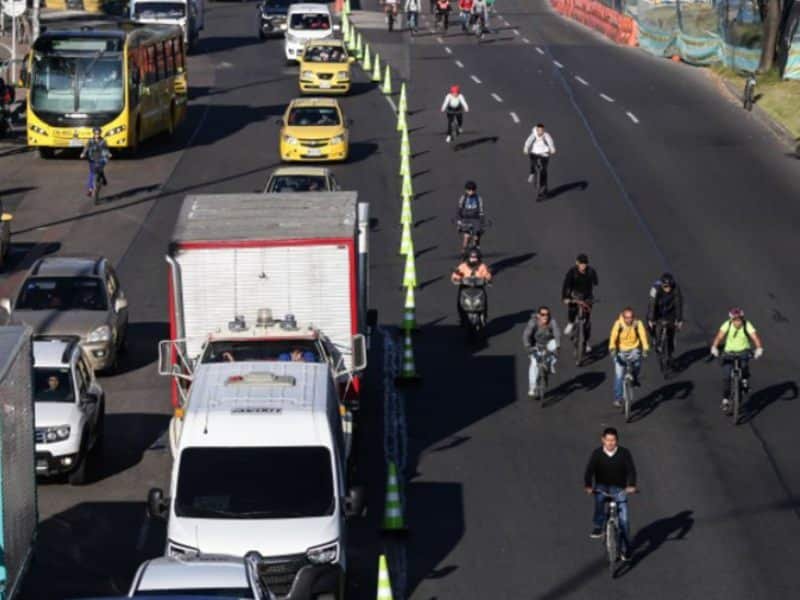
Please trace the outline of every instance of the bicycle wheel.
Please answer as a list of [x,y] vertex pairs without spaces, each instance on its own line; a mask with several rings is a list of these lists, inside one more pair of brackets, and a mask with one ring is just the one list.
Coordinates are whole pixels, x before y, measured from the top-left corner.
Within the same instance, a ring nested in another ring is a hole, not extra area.
[[537,379],[537,386],[535,392],[535,398],[540,404],[540,406],[544,404],[545,397],[547,388],[547,374],[545,370],[547,367],[544,365],[542,365]]
[[585,347],[585,338],[584,323],[583,319],[579,318],[576,321],[577,330],[575,336],[575,341],[576,345],[575,352],[576,366],[581,366],[584,357]]
[[606,540],[605,540],[608,559],[609,563],[610,575],[613,577],[615,573],[615,569],[618,556],[618,529],[615,521],[609,519],[606,524]]
[[93,187],[92,192],[92,198],[95,203],[99,203],[100,197],[101,179],[99,175],[95,175]]
[[743,105],[746,110],[752,111],[753,103],[753,96],[754,86],[749,80],[745,86]]
[[633,401],[633,384],[631,375],[626,374],[624,382],[623,393],[624,401],[623,405],[625,418],[626,422],[630,422],[631,414],[631,408]]
[[732,396],[731,400],[732,404],[731,411],[732,420],[734,425],[738,425],[740,411],[741,399],[741,380],[739,376],[734,376],[732,383]]

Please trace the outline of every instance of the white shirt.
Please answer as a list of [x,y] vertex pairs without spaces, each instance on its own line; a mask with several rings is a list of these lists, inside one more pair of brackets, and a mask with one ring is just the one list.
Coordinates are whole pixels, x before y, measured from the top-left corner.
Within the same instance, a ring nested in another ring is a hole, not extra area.
[[405,7],[405,11],[408,12],[419,12],[419,0],[406,0]]
[[460,108],[465,111],[469,111],[468,105],[463,95],[459,93],[457,96],[449,93],[445,97],[441,109],[442,112],[449,108],[451,110],[457,110]]
[[603,446],[603,452],[610,458],[614,456],[616,454],[619,447],[617,445],[612,452],[608,452]]
[[527,154],[532,154],[540,156],[549,156],[556,153],[556,149],[552,138],[549,133],[545,132],[540,137],[538,134],[535,127],[525,142],[523,150]]

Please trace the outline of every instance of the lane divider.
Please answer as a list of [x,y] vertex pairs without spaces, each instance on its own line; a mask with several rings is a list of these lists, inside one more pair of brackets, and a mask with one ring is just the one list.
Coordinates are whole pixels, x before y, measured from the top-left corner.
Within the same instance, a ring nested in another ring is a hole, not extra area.
[[464,64],[459,60],[456,60],[455,63],[458,67],[463,69],[464,68]]
[[600,97],[610,103],[612,103],[616,101],[611,97],[607,95],[604,93],[599,93]]
[[503,99],[497,94],[493,92],[492,94],[491,92],[491,97],[499,103],[503,103]]
[[575,75],[574,78],[580,83],[585,86],[589,86],[589,83],[584,79],[579,76]]
[[470,75],[470,78],[477,84],[481,84],[482,82],[479,78],[474,75]]
[[632,112],[628,111],[627,110],[626,114],[634,124],[639,124],[639,120]]
[[519,118],[515,112],[511,112],[509,113],[512,119],[516,124],[520,123],[520,119]]

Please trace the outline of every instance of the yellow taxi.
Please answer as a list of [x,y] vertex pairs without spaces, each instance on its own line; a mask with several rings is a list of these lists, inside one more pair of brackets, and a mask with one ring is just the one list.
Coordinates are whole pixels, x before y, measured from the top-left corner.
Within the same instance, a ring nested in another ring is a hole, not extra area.
[[349,136],[348,129],[338,102],[331,98],[302,98],[291,101],[281,121],[280,142],[280,156],[283,161],[317,162],[322,161],[342,161],[347,159],[349,147]]
[[351,64],[356,58],[348,56],[344,41],[328,39],[329,40],[311,40],[306,43],[300,60],[299,71],[299,88],[302,93],[335,94],[345,94],[350,90],[351,82]]

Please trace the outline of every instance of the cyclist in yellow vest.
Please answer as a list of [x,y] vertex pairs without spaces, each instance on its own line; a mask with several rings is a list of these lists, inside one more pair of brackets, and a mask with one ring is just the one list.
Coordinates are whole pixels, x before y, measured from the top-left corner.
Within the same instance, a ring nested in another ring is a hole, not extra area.
[[621,407],[623,399],[623,380],[625,373],[625,361],[632,361],[634,379],[637,386],[642,359],[646,358],[650,348],[649,341],[645,327],[641,320],[636,319],[632,308],[627,307],[622,312],[612,327],[609,337],[609,352],[613,359],[615,371],[614,390],[614,407]]
[[731,388],[730,373],[733,366],[734,358],[739,357],[742,369],[742,385],[746,391],[749,386],[749,360],[751,356],[757,359],[763,355],[763,345],[754,325],[744,319],[744,311],[740,308],[732,308],[729,312],[729,319],[722,324],[711,346],[711,354],[716,357],[720,356],[720,345],[723,356],[722,361],[724,374],[723,383],[723,398],[721,406],[722,410],[727,412],[730,407],[730,399]]

